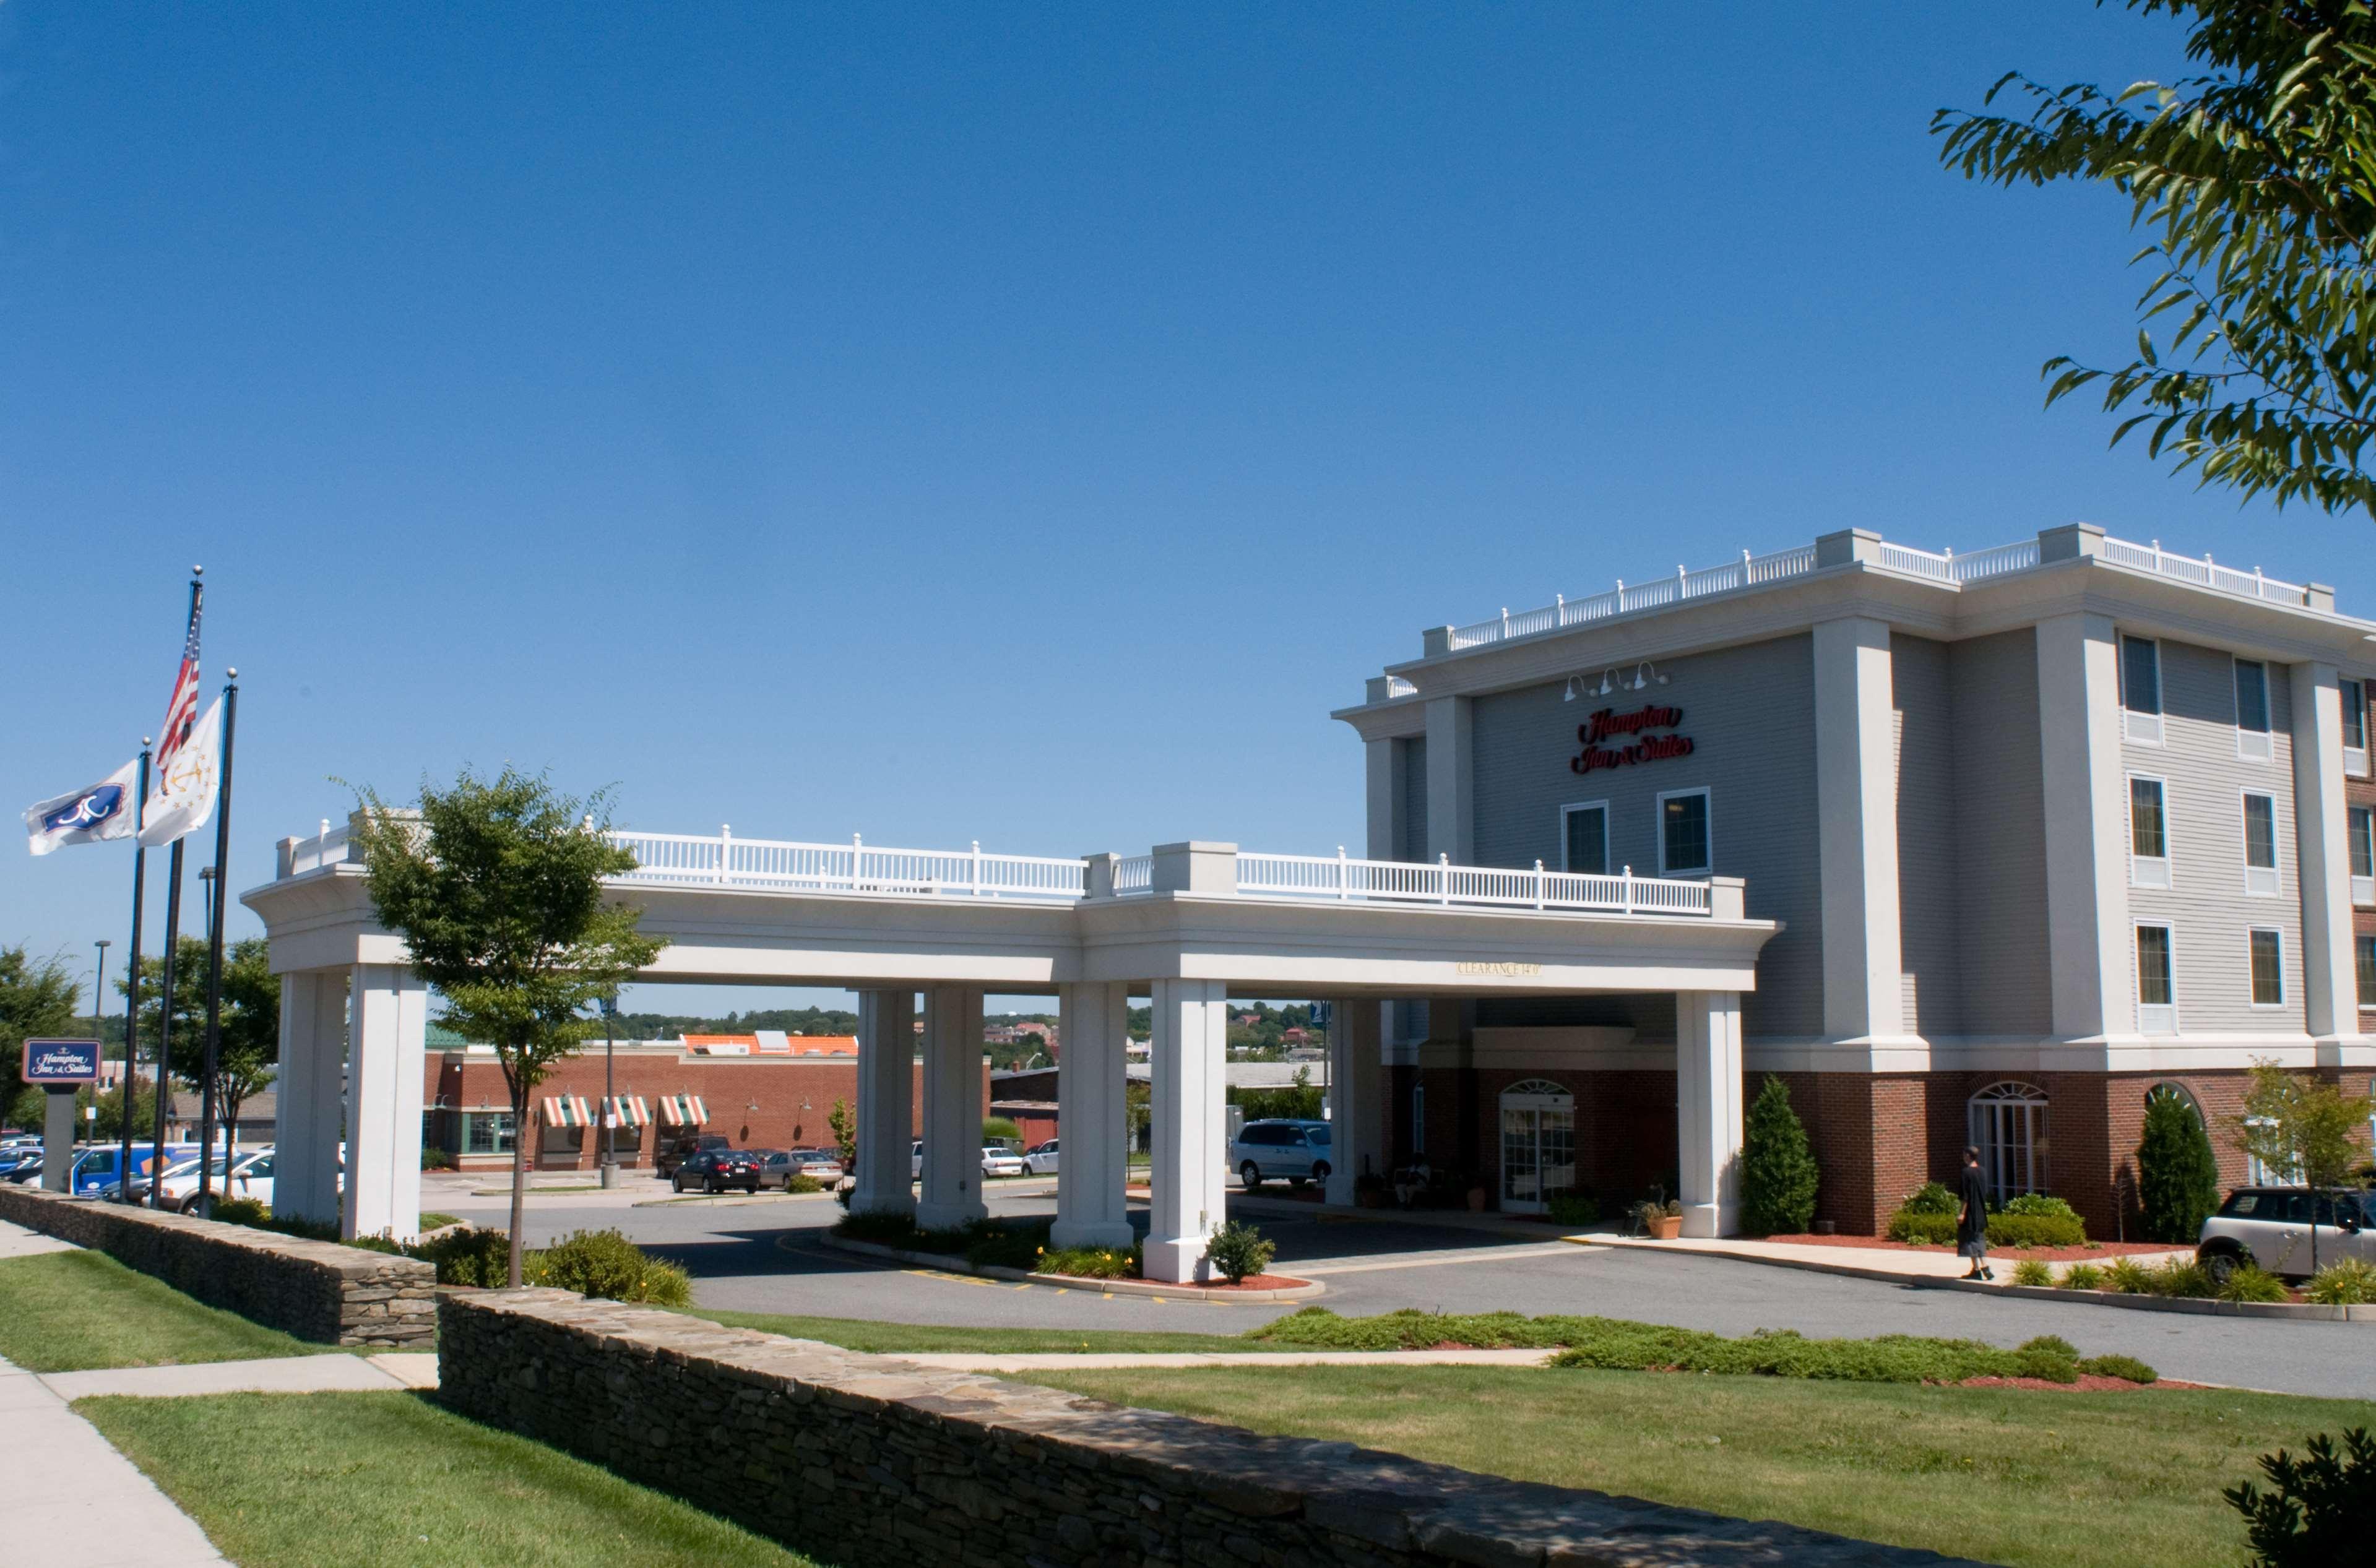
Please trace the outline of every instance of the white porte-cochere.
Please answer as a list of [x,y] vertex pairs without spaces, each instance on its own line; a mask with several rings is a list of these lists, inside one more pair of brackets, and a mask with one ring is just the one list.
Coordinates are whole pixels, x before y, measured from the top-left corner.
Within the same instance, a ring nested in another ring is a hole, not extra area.
[[[910,1212],[925,1226],[956,1226],[985,1214],[980,1163],[981,1020],[985,994],[1055,994],[1060,1011],[1059,1099],[1063,1142],[1053,1244],[1128,1248],[1126,1020],[1134,996],[1151,1002],[1151,1177],[1146,1274],[1175,1283],[1206,1277],[1206,1246],[1227,1215],[1224,1068],[1228,998],[1262,995],[1331,999],[1333,1154],[1325,1197],[1347,1204],[1362,1174],[1384,1175],[1382,1011],[1398,998],[1665,992],[1678,996],[1679,1127],[1688,1229],[1718,1235],[1735,1214],[1740,1120],[1739,992],[1753,988],[1756,955],[1778,927],[1746,918],[1739,879],[1667,880],[1331,857],[1252,856],[1226,843],[1178,842],[1140,856],[1021,857],[719,837],[616,834],[643,864],[612,885],[670,944],[641,978],[647,981],[830,986],[859,993],[857,1211]],[[425,1028],[432,1004],[398,938],[378,923],[346,829],[282,841],[277,879],[242,897],[265,921],[283,989],[279,1204],[287,1212],[339,1221],[346,1234],[417,1234]],[[921,1110],[922,1170],[912,1173],[910,1132]]]

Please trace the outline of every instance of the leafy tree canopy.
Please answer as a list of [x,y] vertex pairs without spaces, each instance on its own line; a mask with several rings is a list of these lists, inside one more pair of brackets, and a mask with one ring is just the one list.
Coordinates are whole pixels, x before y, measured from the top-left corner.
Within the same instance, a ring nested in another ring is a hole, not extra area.
[[24,1086],[21,1079],[22,1046],[27,1038],[88,1038],[89,1018],[77,1016],[78,988],[62,956],[34,957],[22,944],[0,948],[0,1106],[14,1107]]
[[2131,224],[2148,240],[2133,259],[2154,269],[2139,302],[2136,357],[2110,368],[2060,355],[2045,362],[2049,405],[2085,387],[2098,387],[2105,410],[2123,414],[2111,441],[2144,430],[2148,453],[2249,496],[2376,513],[2376,481],[2365,460],[2376,413],[2376,22],[2364,0],[2124,0],[2132,10],[2169,14],[2188,26],[2187,55],[2205,70],[2172,82],[2141,81],[2117,90],[2085,83],[2052,88],[2014,71],[1999,79],[1985,103],[2011,96],[2015,113],[1940,111],[1932,122],[1942,163],[1974,179],[2002,185],[2078,180],[2109,186],[2130,200]]

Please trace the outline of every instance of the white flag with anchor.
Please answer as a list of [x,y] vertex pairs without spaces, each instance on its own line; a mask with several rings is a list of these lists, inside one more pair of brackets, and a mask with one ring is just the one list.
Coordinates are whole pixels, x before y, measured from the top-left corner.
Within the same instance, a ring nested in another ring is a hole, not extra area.
[[24,812],[31,855],[42,856],[60,847],[130,837],[134,830],[134,809],[138,766],[137,759],[94,785],[34,805]]
[[141,845],[151,848],[164,846],[201,827],[213,812],[220,778],[220,726],[222,701],[220,696],[193,727],[185,742],[174,753],[150,795],[138,837]]

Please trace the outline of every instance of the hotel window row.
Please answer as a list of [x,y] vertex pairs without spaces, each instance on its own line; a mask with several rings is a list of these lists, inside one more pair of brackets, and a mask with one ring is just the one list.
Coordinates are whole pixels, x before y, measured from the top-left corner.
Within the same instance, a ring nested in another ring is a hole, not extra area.
[[[2179,1033],[2178,1012],[2175,997],[2175,957],[2173,928],[2166,922],[2139,922],[2135,928],[2138,1031],[2151,1036]],[[2275,1009],[2286,1005],[2283,932],[2274,927],[2250,927],[2245,932],[2245,968],[2251,1006]],[[2376,1005],[2376,937],[2362,937],[2358,945],[2359,988],[2362,1005]]]
[[[1657,875],[1674,877],[1708,875],[1712,871],[1711,790],[1703,787],[1663,792],[1657,799],[1659,862]],[[1562,872],[1598,875],[1614,874],[1622,868],[1610,862],[1610,802],[1600,801],[1562,806]]]
[[[2173,885],[2167,781],[2152,775],[2129,776],[2132,830],[2132,885],[2166,889]],[[2277,855],[2276,797],[2270,791],[2249,790],[2241,791],[2239,826],[2245,894],[2274,897],[2281,891]],[[2355,807],[2353,832],[2359,836],[2370,830],[2370,813]],[[2376,891],[2376,837],[2368,841],[2370,888]],[[2362,837],[2353,838],[2355,890],[2359,885]]]

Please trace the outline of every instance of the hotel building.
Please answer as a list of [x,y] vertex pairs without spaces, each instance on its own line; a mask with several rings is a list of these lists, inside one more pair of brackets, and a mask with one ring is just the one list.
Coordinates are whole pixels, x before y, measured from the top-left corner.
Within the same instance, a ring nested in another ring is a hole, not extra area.
[[[1423,635],[1421,656],[1369,679],[1364,702],[1336,713],[1364,740],[1371,860],[1744,881],[1747,916],[1779,922],[1740,1003],[1746,1097],[1771,1073],[1788,1084],[1823,1170],[1817,1216],[1853,1234],[1875,1231],[1913,1187],[1953,1177],[1966,1142],[1979,1143],[1998,1194],[2054,1193],[2106,1238],[2135,1227],[2135,1154],[2147,1095],[2163,1087],[2190,1098],[2212,1124],[2226,1182],[2251,1175],[2219,1132],[2258,1060],[2367,1089],[2376,1060],[2376,854],[2368,734],[2376,625],[2337,613],[2331,588],[2286,583],[2071,525],[1978,554],[1929,553],[1848,530],[1802,547]],[[1382,1134],[1388,1156],[1479,1172],[1502,1207],[1527,1208],[1562,1185],[1628,1191],[1668,1179],[1678,1164],[1675,994],[1447,996],[1388,1004]]]

